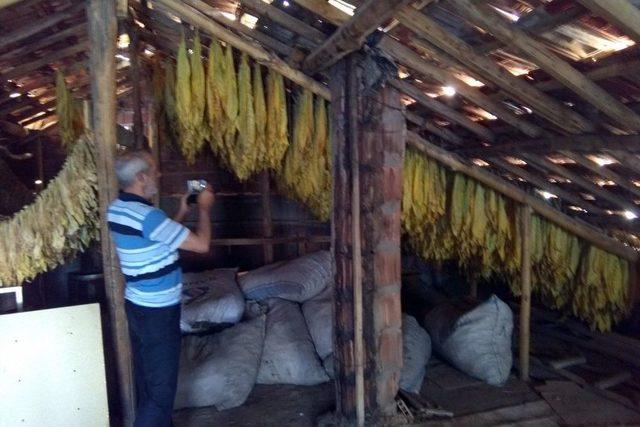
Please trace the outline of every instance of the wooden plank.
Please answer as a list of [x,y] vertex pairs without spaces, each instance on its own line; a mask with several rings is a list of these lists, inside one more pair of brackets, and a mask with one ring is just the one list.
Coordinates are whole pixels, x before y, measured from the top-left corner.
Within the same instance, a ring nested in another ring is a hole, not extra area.
[[592,135],[559,136],[547,137],[536,139],[520,139],[497,143],[488,147],[476,147],[468,148],[462,147],[455,152],[465,156],[481,155],[488,156],[499,154],[509,154],[513,155],[521,153],[546,153],[555,152],[561,150],[568,150],[576,152],[590,152],[606,150],[617,151],[626,151],[630,153],[640,153],[640,136],[636,135],[604,135],[590,134]]
[[327,68],[351,52],[358,50],[364,43],[366,38],[372,33],[383,23],[392,17],[394,10],[408,3],[412,0],[367,0],[364,4],[356,9],[354,16],[346,22],[328,39],[320,46],[307,56],[303,64],[303,70],[310,74],[314,74]]
[[266,3],[261,0],[241,0],[242,6],[265,18],[270,20],[287,29],[318,45],[322,44],[327,37],[323,32],[313,27],[276,7]]
[[395,60],[425,76],[436,81],[441,85],[454,87],[459,95],[511,125],[525,134],[531,137],[538,137],[544,132],[538,127],[517,116],[506,108],[492,100],[477,89],[470,86],[461,79],[455,76],[448,71],[433,65],[424,60],[414,51],[389,37],[385,37],[380,42],[378,46],[386,52],[388,52]]
[[578,0],[578,2],[599,16],[606,19],[609,23],[613,25],[636,42],[640,42],[640,9],[630,1],[626,0]]
[[408,131],[407,142],[420,151],[440,162],[454,171],[463,173],[477,180],[498,192],[522,204],[529,204],[535,212],[541,216],[599,248],[617,255],[627,260],[634,262],[639,258],[637,252],[586,223],[574,219],[555,209],[536,197],[525,192],[521,189],[499,177],[483,169],[466,164],[456,155],[434,145],[413,132]]
[[464,143],[463,139],[453,132],[446,128],[438,125],[434,122],[409,111],[405,111],[405,116],[407,120],[414,124],[439,137],[448,142],[452,143],[456,145],[463,145]]
[[521,236],[521,286],[519,328],[519,366],[520,378],[524,381],[529,381],[530,363],[530,328],[531,306],[531,285],[532,247],[531,224],[532,209],[529,205],[525,205],[520,208]]
[[613,171],[605,166],[601,166],[582,154],[573,153],[568,151],[561,151],[562,154],[571,159],[580,165],[588,169],[592,172],[605,178],[613,181],[618,185],[636,196],[640,197],[640,188],[637,187],[629,181],[628,177],[623,177]]
[[467,129],[479,137],[484,141],[495,141],[496,137],[489,129],[473,121],[463,114],[455,110],[441,102],[428,96],[416,87],[404,81],[397,79],[391,79],[390,84],[402,92],[408,95],[421,105],[438,115]]
[[7,52],[0,55],[0,61],[4,61],[15,60],[16,58],[23,57],[30,55],[39,50],[50,46],[56,43],[64,40],[70,37],[84,35],[86,32],[86,23],[83,22],[58,32],[57,32],[50,36],[45,36],[38,40],[25,46],[20,47]]
[[409,42],[419,48],[429,50],[429,53],[440,59],[441,55],[429,43],[456,58],[465,68],[496,85],[532,109],[537,114],[559,127],[571,133],[579,133],[593,131],[593,124],[561,103],[524,81],[513,75],[486,56],[477,54],[472,47],[442,27],[434,20],[422,14],[409,11],[406,7],[397,16],[401,23],[409,28],[418,35],[428,41],[428,44],[419,38]]
[[487,30],[497,38],[522,52],[545,71],[592,105],[624,129],[631,130],[640,130],[640,117],[625,105],[602,88],[594,83],[573,67],[550,50],[542,43],[534,39],[516,27],[507,23],[490,6],[470,0],[452,0],[454,4],[461,13],[475,24]]
[[[241,37],[233,33],[211,19],[200,13],[192,7],[188,6],[181,2],[175,2],[171,0],[158,0],[158,3],[162,4],[194,25],[198,26],[201,30],[220,39],[228,43],[235,48],[246,53],[259,63],[278,72],[298,85],[308,89],[326,99],[330,99],[330,93],[327,87],[309,77],[300,71],[293,68],[288,65],[277,56],[264,50],[259,44]],[[199,5],[203,7],[208,7],[206,4],[200,5],[202,2],[198,0],[190,0],[190,3]]]
[[346,22],[350,17],[348,14],[342,11],[323,0],[295,0],[295,3],[307,9],[331,23],[338,26]]
[[88,29],[91,42],[90,59],[93,122],[92,126],[96,145],[97,159],[98,192],[100,215],[102,256],[107,304],[111,322],[112,339],[117,361],[120,408],[123,426],[132,426],[134,421],[134,386],[131,362],[132,360],[124,304],[124,285],[115,250],[106,222],[106,211],[110,202],[117,197],[117,185],[113,167],[116,145],[116,65],[115,60],[117,27],[114,2],[99,0],[88,0],[87,5]]
[[597,197],[607,201],[624,210],[637,211],[638,207],[631,202],[601,187],[589,180],[577,174],[572,172],[567,168],[549,161],[541,161],[541,158],[536,157],[529,155],[524,155],[522,158],[537,168],[541,169],[543,173],[549,171],[568,179],[573,183],[579,186],[583,189],[593,194]]
[[4,48],[10,45],[33,35],[34,35],[74,16],[84,9],[84,2],[78,2],[72,6],[58,13],[37,22],[24,26],[18,30],[0,37],[0,45]]
[[502,159],[495,158],[490,161],[500,168],[509,172],[514,175],[522,178],[532,185],[549,192],[557,196],[561,199],[565,201],[584,208],[591,213],[604,214],[604,210],[586,201],[576,194],[566,191],[558,186],[550,183],[546,178],[537,176],[521,167],[513,165]]
[[[270,186],[270,176],[269,171],[263,171],[260,175],[261,196],[262,216],[262,220],[263,238],[272,238],[273,234],[273,225],[271,205]],[[263,247],[264,259],[264,264],[269,264],[274,261],[273,244],[269,243],[265,243]]]
[[[622,58],[620,60],[610,64],[605,65],[584,73],[586,77],[593,81],[598,81],[621,76],[636,74],[640,72],[640,60]],[[563,89],[564,85],[553,79],[550,80],[536,83],[533,85],[538,89],[546,92],[554,90]]]
[[28,63],[22,64],[12,68],[0,76],[0,80],[4,81],[26,76],[34,71],[61,59],[66,58],[87,50],[89,46],[88,42],[81,42],[64,49],[58,50],[48,54],[43,57]]

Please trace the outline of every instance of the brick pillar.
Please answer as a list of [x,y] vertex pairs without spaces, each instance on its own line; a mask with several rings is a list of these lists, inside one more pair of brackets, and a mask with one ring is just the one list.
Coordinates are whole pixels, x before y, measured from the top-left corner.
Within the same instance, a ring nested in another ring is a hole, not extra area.
[[[356,318],[359,309],[362,316],[362,329],[364,373],[364,406],[369,425],[381,419],[395,414],[395,402],[402,364],[402,345],[400,291],[401,274],[400,261],[400,215],[402,188],[402,175],[406,130],[400,94],[391,87],[371,87],[370,80],[378,69],[359,52],[349,56],[333,67],[331,79],[332,101],[332,144],[334,152],[334,199],[332,229],[335,266],[335,342],[337,412],[347,424],[355,422],[358,397],[355,388],[358,362]],[[361,279],[362,303],[358,306],[353,292],[358,285],[358,275]],[[354,225],[360,231],[354,234]]]

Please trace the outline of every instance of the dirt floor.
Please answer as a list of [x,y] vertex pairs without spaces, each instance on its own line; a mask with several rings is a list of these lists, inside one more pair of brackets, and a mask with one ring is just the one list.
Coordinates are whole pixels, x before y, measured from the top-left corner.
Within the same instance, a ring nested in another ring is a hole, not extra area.
[[[525,383],[512,376],[503,387],[489,386],[460,372],[433,357],[429,364],[421,395],[436,406],[453,413],[453,419],[436,419],[416,421],[411,425],[432,426],[472,426],[476,427],[502,425],[533,426],[581,425],[640,425],[640,413],[585,390],[570,381],[559,380]],[[224,411],[217,411],[213,408],[184,409],[174,413],[174,423],[175,427],[236,426],[314,426],[318,417],[334,408],[334,388],[332,382],[316,386],[274,386],[256,385],[246,403],[240,407]]]

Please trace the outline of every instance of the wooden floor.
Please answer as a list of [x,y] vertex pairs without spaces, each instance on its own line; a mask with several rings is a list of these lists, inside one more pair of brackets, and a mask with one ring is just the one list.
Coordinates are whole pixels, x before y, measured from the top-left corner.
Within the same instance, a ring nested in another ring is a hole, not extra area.
[[[453,412],[455,418],[429,420],[413,424],[424,426],[507,426],[604,425],[640,425],[640,413],[589,392],[569,381],[557,380],[527,384],[514,377],[510,378],[504,387],[492,387],[472,378],[432,357],[421,393],[426,399],[443,409]],[[174,425],[178,427],[231,426],[313,426],[320,415],[332,410],[334,403],[334,389],[331,382],[315,386],[271,386],[257,385],[245,404],[240,407],[224,411],[217,411],[213,408],[188,409],[174,413]]]

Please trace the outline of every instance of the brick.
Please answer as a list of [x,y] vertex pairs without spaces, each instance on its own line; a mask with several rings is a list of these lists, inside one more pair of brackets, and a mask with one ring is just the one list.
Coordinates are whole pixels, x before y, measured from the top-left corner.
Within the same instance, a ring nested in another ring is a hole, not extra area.
[[387,166],[382,167],[382,175],[381,177],[382,181],[383,195],[385,200],[401,200],[402,197],[403,181],[402,167]]
[[400,328],[389,328],[381,332],[379,336],[378,343],[379,368],[381,369],[381,373],[386,374],[389,372],[393,372],[402,366],[403,349],[402,340],[402,333]]
[[387,328],[401,328],[401,301],[399,287],[397,291],[387,293],[375,296],[374,301],[374,329],[379,332],[384,330]]
[[401,257],[399,245],[397,251],[376,251],[374,258],[374,280],[376,287],[389,285],[398,283],[401,279]]

